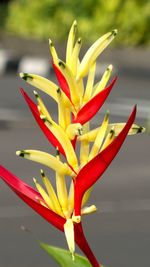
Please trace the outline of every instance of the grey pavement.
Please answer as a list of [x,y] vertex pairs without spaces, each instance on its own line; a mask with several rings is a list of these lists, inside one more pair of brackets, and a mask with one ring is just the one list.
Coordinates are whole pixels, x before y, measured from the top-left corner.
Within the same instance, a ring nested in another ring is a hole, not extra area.
[[[88,204],[95,204],[98,208],[98,212],[83,218],[84,227],[87,237],[92,247],[100,262],[109,267],[150,267],[149,253],[150,241],[150,152],[149,148],[150,142],[150,137],[147,132],[146,134],[128,137],[123,147],[111,165],[101,179],[94,188],[94,189]],[[0,267],[36,266],[37,267],[56,266],[49,258],[39,247],[36,243],[36,238],[57,246],[67,247],[64,236],[32,211],[16,197],[4,183],[0,182]],[[44,151],[50,152],[54,151],[34,121],[19,92],[18,87],[22,86],[33,96],[31,88],[13,74],[2,75],[0,82],[0,158],[3,165],[30,184],[33,185],[32,180],[33,176],[39,177],[40,165],[21,158],[17,158],[14,151],[24,148],[40,149]],[[105,57],[105,62],[112,62],[117,62],[116,72],[119,72],[119,79],[116,85],[103,108],[102,113],[109,107],[111,115],[111,121],[125,121],[136,101],[138,108],[137,122],[146,127],[148,117],[150,113],[150,81],[148,59],[143,64],[142,55],[143,51],[134,58],[131,49],[129,54],[124,52],[124,56],[118,50],[118,60],[114,53],[110,53],[110,61],[109,60],[109,52]],[[56,108],[55,104],[42,94],[46,102],[54,117],[56,117]],[[24,225],[30,229],[32,233],[27,233],[20,230],[21,225]],[[99,113],[93,121],[93,127],[99,123],[101,116]],[[49,78],[54,79],[52,72]],[[55,174],[49,173],[51,177]]]

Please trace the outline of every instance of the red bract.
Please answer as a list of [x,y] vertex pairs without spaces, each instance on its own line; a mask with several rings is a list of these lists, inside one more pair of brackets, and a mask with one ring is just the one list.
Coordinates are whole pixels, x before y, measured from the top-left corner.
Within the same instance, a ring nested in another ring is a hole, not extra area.
[[35,119],[43,132],[49,141],[55,148],[58,147],[60,152],[65,156],[65,153],[61,145],[54,135],[52,133],[44,123],[42,119],[41,120],[40,116],[37,106],[27,94],[22,88],[20,89],[23,96],[31,111]]
[[66,80],[66,79],[60,70],[54,63],[55,62],[52,62],[53,66],[56,76],[61,88],[66,95],[69,99],[71,102],[70,90],[69,86]]
[[40,204],[40,201],[43,201],[43,199],[39,193],[31,187],[25,183],[20,179],[11,173],[6,169],[2,166],[0,164],[0,176],[9,187],[26,203],[31,207],[39,214],[50,223],[57,228],[62,231],[63,231],[63,226],[65,222],[65,219],[56,214],[52,211]]
[[81,205],[83,196],[86,191],[96,182],[106,169],[109,165],[115,156],[118,152],[126,137],[134,121],[136,114],[136,106],[135,106],[126,124],[123,129],[113,142],[94,158],[83,167],[77,176],[75,182],[75,186],[74,191],[75,189],[74,201],[75,205],[74,207],[76,216],[80,215],[81,211]]
[[[55,227],[61,231],[64,231],[64,225],[66,221],[67,220],[63,218],[58,215],[49,209],[40,204],[40,201],[44,201],[40,194],[35,190],[17,177],[10,172],[2,166],[0,164],[0,176],[3,180],[20,198],[28,205],[40,215],[47,221]],[[75,229],[74,227],[75,235],[75,240],[80,249],[81,249],[86,256],[94,267],[100,267],[100,265],[97,261],[87,242],[85,237],[83,231],[81,223],[79,224],[75,224]]]
[[117,79],[117,78],[118,77],[114,78],[110,85],[96,95],[86,104],[80,109],[77,115],[74,119],[74,123],[81,123],[82,125],[84,124],[92,118],[99,110],[103,104],[105,100],[108,96],[111,91],[112,88]]

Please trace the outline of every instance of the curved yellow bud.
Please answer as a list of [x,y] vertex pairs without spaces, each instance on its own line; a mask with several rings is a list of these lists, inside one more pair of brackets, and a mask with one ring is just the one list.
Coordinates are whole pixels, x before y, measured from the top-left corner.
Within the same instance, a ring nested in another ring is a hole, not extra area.
[[67,129],[66,127],[66,132],[70,140],[72,140],[77,136],[82,135],[83,129],[81,124],[79,123],[76,123],[68,125]]
[[109,32],[104,35],[97,40],[88,50],[83,58],[79,67],[78,73],[77,76],[77,80],[80,79],[85,76],[88,72],[91,66],[96,60],[97,58],[110,43],[113,40],[117,33],[117,30],[113,30],[112,32]]

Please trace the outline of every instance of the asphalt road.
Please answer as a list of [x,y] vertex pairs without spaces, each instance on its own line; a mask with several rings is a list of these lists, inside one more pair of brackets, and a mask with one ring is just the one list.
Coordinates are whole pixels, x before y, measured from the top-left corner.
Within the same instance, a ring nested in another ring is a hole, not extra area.
[[[92,248],[100,261],[108,267],[150,267],[149,251],[150,245],[150,151],[149,147],[150,143],[150,137],[147,132],[146,134],[128,137],[121,151],[93,190],[89,203],[94,204],[98,207],[98,212],[83,219],[85,231]],[[65,237],[32,211],[15,196],[3,182],[0,182],[0,267],[27,267],[56,266],[45,253],[40,249],[35,240],[37,238],[45,242],[58,246],[66,247]],[[3,165],[29,183],[32,184],[32,176],[39,176],[39,165],[14,156],[17,149],[27,148],[40,149],[44,151],[52,151],[47,141],[36,125],[24,103],[18,91],[19,85],[29,88],[14,76],[1,77],[0,84],[0,160]],[[129,75],[121,73],[118,83],[112,92],[103,110],[105,110],[109,107],[112,114],[111,121],[125,121],[136,101],[139,107],[136,121],[145,126],[147,122],[147,118],[150,113],[150,78],[141,75]],[[29,234],[20,230],[20,225],[24,225],[31,230],[33,234]],[[55,117],[55,106],[46,100]],[[98,123],[98,115],[94,120],[94,125]]]

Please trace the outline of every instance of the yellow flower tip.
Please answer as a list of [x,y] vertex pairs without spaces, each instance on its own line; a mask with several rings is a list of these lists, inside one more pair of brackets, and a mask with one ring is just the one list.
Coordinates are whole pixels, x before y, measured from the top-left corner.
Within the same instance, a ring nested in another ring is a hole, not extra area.
[[79,45],[80,44],[82,43],[82,40],[80,36],[77,41]]
[[65,68],[66,67],[64,62],[61,60],[59,60],[58,63],[59,67],[62,68],[60,67]]
[[106,112],[105,118],[106,122],[109,118],[110,113],[108,109]]
[[36,98],[39,98],[39,95],[35,89],[33,92]]
[[40,169],[40,173],[42,178],[45,177],[45,173],[44,173],[43,169]]
[[19,156],[20,156],[21,151],[16,151],[16,155]]
[[118,31],[119,30],[115,29],[112,31],[112,35],[115,36],[117,35]]
[[20,151],[16,151],[16,155],[22,157],[26,156],[25,155],[25,154],[29,154],[29,153],[23,150],[18,150]]
[[33,180],[35,184],[37,183],[37,179],[33,177]]
[[80,223],[81,221],[81,216],[77,216],[73,215],[72,217],[72,221],[76,223]]
[[24,75],[24,73],[20,72],[22,73],[19,73],[19,75],[22,79]]
[[73,25],[76,26],[77,26],[77,20],[74,20]]
[[31,74],[25,73],[20,73],[20,75],[19,73],[20,77],[26,81],[28,80],[32,80],[33,78]]
[[107,71],[112,71],[113,67],[113,66],[114,65],[110,64],[107,69]]
[[45,122],[49,121],[48,120],[46,116],[42,114],[41,113],[40,118]]
[[52,46],[53,46],[53,43],[51,39],[49,37],[49,45]]
[[86,207],[82,209],[81,214],[83,215],[87,215],[93,213],[97,211],[97,207],[94,205],[89,206],[91,207]]

